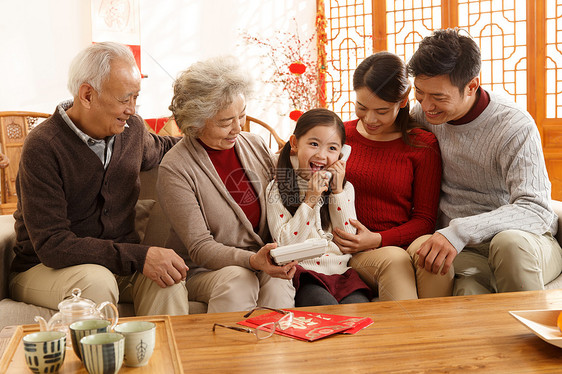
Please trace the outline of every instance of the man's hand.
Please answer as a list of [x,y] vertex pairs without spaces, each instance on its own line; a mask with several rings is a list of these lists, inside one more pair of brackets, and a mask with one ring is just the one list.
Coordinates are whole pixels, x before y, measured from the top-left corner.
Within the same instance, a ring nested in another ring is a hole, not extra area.
[[357,220],[349,219],[349,223],[357,229],[357,233],[355,234],[348,233],[336,227],[333,232],[334,234],[333,240],[338,246],[342,252],[351,254],[360,252],[364,250],[378,248],[380,245],[382,239],[380,233],[373,233]]
[[437,274],[442,264],[443,266],[441,272],[442,276],[446,274],[450,268],[457,254],[457,250],[452,245],[441,233],[434,233],[428,240],[423,243],[417,251],[419,256],[418,267],[423,268],[427,271]]
[[265,272],[272,277],[290,280],[292,279],[296,271],[297,262],[295,261],[289,263],[282,266],[275,265],[272,260],[270,253],[271,250],[277,247],[277,243],[269,243],[264,246],[257,252],[250,257],[250,265],[253,269]]
[[186,279],[188,268],[184,261],[174,250],[160,247],[150,247],[147,253],[142,273],[163,288],[174,285]]

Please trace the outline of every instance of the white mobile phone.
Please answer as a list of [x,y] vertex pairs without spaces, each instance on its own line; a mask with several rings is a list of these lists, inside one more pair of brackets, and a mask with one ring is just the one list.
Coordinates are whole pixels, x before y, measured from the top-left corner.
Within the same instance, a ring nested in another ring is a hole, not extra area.
[[341,156],[340,160],[345,161],[347,161],[351,152],[351,146],[344,144],[341,150]]

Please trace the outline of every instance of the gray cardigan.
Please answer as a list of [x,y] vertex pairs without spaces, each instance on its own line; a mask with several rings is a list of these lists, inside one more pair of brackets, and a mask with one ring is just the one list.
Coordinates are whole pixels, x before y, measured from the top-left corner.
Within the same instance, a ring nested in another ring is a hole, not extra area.
[[265,190],[274,173],[274,165],[270,151],[263,140],[259,135],[242,132],[239,136],[235,145],[235,149],[240,161],[260,200],[261,214],[258,231],[254,232],[252,225],[224,185],[202,145],[195,138],[186,137],[164,157],[159,170],[158,187],[159,202],[172,227],[166,247],[174,249],[183,257],[190,268],[190,275],[196,274],[198,268],[215,270],[232,265],[242,266],[250,269],[249,257],[270,240],[266,217]]

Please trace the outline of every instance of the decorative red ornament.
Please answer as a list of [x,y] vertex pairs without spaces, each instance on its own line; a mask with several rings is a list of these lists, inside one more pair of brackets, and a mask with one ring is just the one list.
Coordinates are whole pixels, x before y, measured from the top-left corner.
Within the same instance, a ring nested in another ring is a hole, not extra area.
[[294,110],[289,113],[290,120],[291,119],[297,121],[303,113],[302,111],[298,110]]
[[300,75],[304,73],[306,70],[306,65],[299,61],[297,62],[295,62],[289,65],[289,71],[294,74]]

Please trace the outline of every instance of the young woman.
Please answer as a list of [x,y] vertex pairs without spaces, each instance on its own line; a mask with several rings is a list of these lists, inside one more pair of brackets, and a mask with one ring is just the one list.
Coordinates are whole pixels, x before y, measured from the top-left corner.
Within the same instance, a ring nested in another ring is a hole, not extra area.
[[359,272],[363,280],[379,293],[379,300],[398,300],[451,295],[454,272],[450,271],[445,275],[432,274],[416,266],[418,248],[435,229],[441,181],[441,159],[437,141],[431,133],[416,127],[409,114],[409,94],[411,86],[405,64],[398,56],[388,52],[378,52],[364,60],[355,70],[353,84],[356,95],[356,114],[358,119],[345,123],[348,144],[353,148],[347,166],[347,178],[355,186],[358,221],[350,221],[357,231],[354,235],[336,228],[334,240],[344,253],[354,253],[350,265]]
[[267,216],[271,234],[280,246],[303,242],[309,239],[326,239],[328,243],[326,253],[320,257],[301,261],[297,267],[293,282],[296,289],[295,306],[328,305],[343,303],[369,302],[370,289],[360,278],[357,272],[347,266],[351,255],[342,253],[332,241],[332,227],[338,227],[348,233],[355,233],[355,228],[349,224],[349,220],[356,217],[354,203],[354,192],[352,184],[345,181],[345,161],[340,160],[341,150],[346,138],[343,122],[335,113],[326,109],[312,109],[301,116],[297,122],[294,132],[280,153],[275,179],[267,187]]

